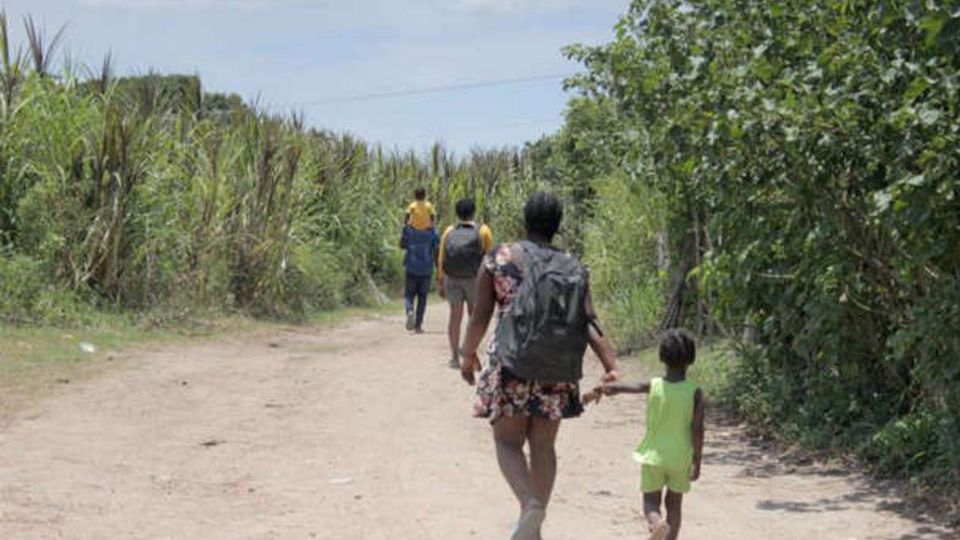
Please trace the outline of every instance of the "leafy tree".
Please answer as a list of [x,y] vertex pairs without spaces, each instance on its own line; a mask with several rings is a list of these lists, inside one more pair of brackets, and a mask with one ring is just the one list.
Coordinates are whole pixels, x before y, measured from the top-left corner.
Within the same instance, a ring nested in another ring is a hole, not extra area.
[[635,1],[616,27],[616,40],[600,47],[574,46],[567,51],[588,69],[571,83],[593,98],[612,101],[624,125],[637,132],[621,161],[651,164],[642,181],[661,195],[667,210],[672,256],[692,261],[686,277],[698,283],[696,305],[725,328],[738,329],[744,322],[759,329],[759,347],[743,344],[743,362],[729,391],[732,402],[750,419],[779,434],[812,444],[855,448],[884,471],[955,485],[960,481],[960,428],[955,412],[960,406],[959,342],[953,329],[959,327],[960,209],[957,142],[960,15],[957,2],[819,0],[809,1],[709,0],[693,4],[677,0]]

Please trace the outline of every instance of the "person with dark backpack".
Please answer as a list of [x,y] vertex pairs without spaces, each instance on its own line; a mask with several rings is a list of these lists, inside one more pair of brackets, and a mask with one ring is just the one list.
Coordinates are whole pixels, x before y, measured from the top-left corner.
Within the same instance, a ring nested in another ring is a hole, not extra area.
[[450,307],[450,314],[448,322],[448,335],[451,354],[449,365],[453,368],[459,368],[459,352],[460,334],[465,303],[468,314],[472,314],[476,297],[476,277],[484,255],[490,251],[493,245],[492,233],[487,225],[479,225],[473,221],[476,209],[474,202],[468,198],[463,198],[456,203],[455,210],[459,221],[445,230],[440,241],[438,268],[438,289],[441,297],[446,299]]
[[[524,209],[527,240],[498,246],[485,258],[477,279],[477,304],[468,326],[462,353],[461,374],[468,383],[478,385],[474,416],[489,418],[492,425],[497,458],[501,471],[520,504],[520,516],[511,540],[540,540],[540,530],[556,477],[555,442],[562,418],[578,417],[583,410],[579,388],[584,354],[588,346],[597,354],[606,372],[601,382],[613,382],[619,378],[615,350],[597,325],[591,300],[588,271],[577,259],[554,246],[552,242],[562,219],[562,206],[557,196],[539,191],[527,200]],[[488,364],[476,380],[474,373],[482,368],[476,352],[496,308],[498,317],[495,334],[488,350]],[[529,465],[523,450],[525,444],[529,445]]]

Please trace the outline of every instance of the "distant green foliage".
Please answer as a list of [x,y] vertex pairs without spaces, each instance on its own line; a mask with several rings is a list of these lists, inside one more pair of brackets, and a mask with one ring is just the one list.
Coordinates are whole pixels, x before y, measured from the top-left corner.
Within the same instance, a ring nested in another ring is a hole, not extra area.
[[568,203],[564,226],[564,233],[567,246],[577,253],[582,254],[588,249],[584,241],[584,231],[594,212],[597,180],[613,173],[617,168],[625,149],[622,139],[622,131],[611,102],[577,97],[572,99],[566,109],[564,127],[557,133],[527,145],[536,177],[555,191],[562,194]]
[[[771,2],[764,0],[636,0],[618,24],[614,41],[601,47],[572,47],[567,51],[588,69],[572,82],[591,98],[613,103],[625,139],[632,142],[620,158],[626,170],[636,163],[649,163],[650,173],[636,176],[663,203],[672,256],[690,253],[695,265],[689,277],[696,284],[697,302],[735,338],[744,326],[757,328],[757,346],[746,345],[729,388],[742,414],[774,433],[813,445],[857,450],[882,471],[945,485],[960,485],[960,208],[960,84],[960,4],[956,2],[817,0]],[[649,231],[642,229],[624,243],[648,240]]]
[[656,193],[637,182],[631,182],[621,173],[593,182],[596,193],[593,203],[594,211],[587,223],[583,240],[585,261],[590,269],[594,294],[598,300],[603,316],[603,320],[621,350],[634,350],[652,343],[662,312],[664,296],[664,273],[657,267],[658,232],[663,229],[664,213]]

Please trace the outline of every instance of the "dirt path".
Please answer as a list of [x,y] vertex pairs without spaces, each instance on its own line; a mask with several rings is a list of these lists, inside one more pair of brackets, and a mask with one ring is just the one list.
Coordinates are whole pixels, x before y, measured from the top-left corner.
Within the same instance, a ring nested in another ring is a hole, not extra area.
[[[471,392],[444,363],[443,309],[430,311],[426,336],[408,336],[399,317],[357,321],[323,330],[292,329],[269,338],[244,337],[197,345],[144,351],[91,381],[71,385],[21,411],[0,435],[0,539],[113,539],[117,538],[218,539],[465,539],[498,540],[507,538],[515,511],[512,499],[496,468],[487,423],[467,417]],[[907,519],[890,509],[889,497],[857,478],[804,468],[789,473],[743,442],[734,428],[713,428],[709,436],[704,476],[687,500],[684,539],[743,539],[948,539],[956,536]],[[639,538],[638,470],[628,456],[641,428],[641,400],[618,397],[564,425],[559,439],[560,473],[544,536],[548,540]]]

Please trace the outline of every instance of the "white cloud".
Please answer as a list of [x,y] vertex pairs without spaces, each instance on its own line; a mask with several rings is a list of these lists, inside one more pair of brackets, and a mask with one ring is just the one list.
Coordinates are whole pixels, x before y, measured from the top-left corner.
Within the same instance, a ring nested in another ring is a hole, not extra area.
[[524,13],[563,9],[577,3],[575,0],[454,0],[454,10],[476,13]]
[[[275,6],[279,2],[268,0],[80,0],[80,4],[89,6],[119,8],[130,10],[195,10],[252,9],[257,10]],[[288,4],[292,2],[280,2]]]
[[457,3],[457,8],[464,11],[485,12],[506,12],[518,10],[526,4],[530,4],[529,0],[459,0]]

